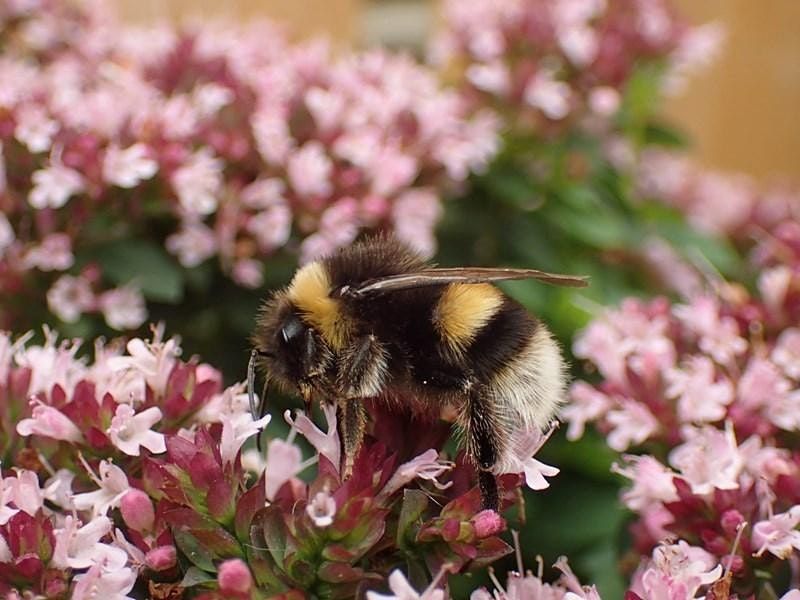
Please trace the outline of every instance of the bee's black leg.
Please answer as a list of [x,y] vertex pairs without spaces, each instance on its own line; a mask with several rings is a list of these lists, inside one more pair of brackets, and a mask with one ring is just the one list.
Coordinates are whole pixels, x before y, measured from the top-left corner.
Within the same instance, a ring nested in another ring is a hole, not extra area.
[[465,389],[467,400],[463,426],[466,434],[467,452],[478,468],[478,477],[483,507],[487,509],[498,510],[499,506],[498,488],[495,476],[491,471],[500,456],[502,451],[501,444],[497,431],[499,419],[489,391],[487,387],[472,380],[465,383]]
[[352,473],[354,462],[362,444],[363,440],[366,422],[366,413],[362,401],[357,399],[344,399],[339,401],[337,412],[337,418],[342,450],[340,472],[343,480],[349,478]]

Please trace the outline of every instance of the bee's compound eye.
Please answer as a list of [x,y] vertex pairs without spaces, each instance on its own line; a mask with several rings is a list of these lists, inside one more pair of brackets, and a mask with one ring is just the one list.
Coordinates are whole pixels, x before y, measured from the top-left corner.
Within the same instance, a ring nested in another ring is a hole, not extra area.
[[287,343],[300,334],[305,328],[299,319],[293,317],[287,322],[281,330],[281,334],[283,341]]

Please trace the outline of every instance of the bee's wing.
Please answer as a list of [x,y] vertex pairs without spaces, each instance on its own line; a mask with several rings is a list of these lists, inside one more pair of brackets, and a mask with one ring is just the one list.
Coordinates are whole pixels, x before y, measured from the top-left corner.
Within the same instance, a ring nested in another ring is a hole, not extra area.
[[588,278],[584,277],[549,273],[532,269],[469,267],[458,267],[456,268],[433,268],[411,273],[395,275],[368,280],[354,286],[345,286],[339,290],[339,295],[353,297],[357,297],[372,293],[383,293],[393,291],[455,283],[477,283],[509,280],[534,279],[555,285],[575,287],[584,287],[588,285]]

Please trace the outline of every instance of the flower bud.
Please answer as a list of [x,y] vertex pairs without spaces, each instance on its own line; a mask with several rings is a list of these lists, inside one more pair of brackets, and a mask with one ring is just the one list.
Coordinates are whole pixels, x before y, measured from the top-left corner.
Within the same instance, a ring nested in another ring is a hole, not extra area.
[[471,520],[476,534],[479,539],[491,536],[502,531],[505,527],[505,521],[496,511],[489,509],[481,511],[473,516]]
[[724,512],[721,517],[720,522],[722,528],[725,533],[730,536],[735,536],[739,527],[745,520],[741,513],[735,509],[729,509]]
[[155,515],[153,505],[150,499],[146,493],[136,488],[131,488],[123,497],[120,504],[120,508],[123,519],[128,527],[137,532],[150,531],[154,525]]
[[247,565],[240,559],[231,559],[220,564],[218,571],[218,582],[221,592],[232,594],[248,594],[253,586],[253,581],[251,573]]
[[145,556],[145,563],[152,571],[163,571],[171,568],[177,564],[177,555],[176,548],[171,545],[166,545],[157,547],[149,551]]

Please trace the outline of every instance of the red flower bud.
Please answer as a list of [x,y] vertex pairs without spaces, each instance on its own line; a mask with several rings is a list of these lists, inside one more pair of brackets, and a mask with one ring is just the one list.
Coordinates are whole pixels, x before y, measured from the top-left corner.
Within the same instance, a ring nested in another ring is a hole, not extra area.
[[248,594],[253,586],[253,581],[251,573],[247,565],[240,559],[231,559],[224,562],[219,566],[218,575],[218,582],[220,591],[231,594]]
[[163,571],[171,568],[177,564],[177,555],[176,548],[171,545],[157,547],[149,551],[145,556],[145,563],[152,571]]
[[128,527],[135,531],[140,532],[151,530],[154,524],[155,516],[153,505],[148,495],[141,490],[132,487],[123,497],[120,504],[120,508],[123,519]]
[[495,510],[488,509],[481,511],[473,516],[471,520],[478,538],[485,538],[497,534],[505,528],[505,521]]
[[720,521],[721,526],[727,535],[731,536],[735,536],[737,532],[737,529],[745,520],[741,513],[735,509],[728,509],[722,515]]

